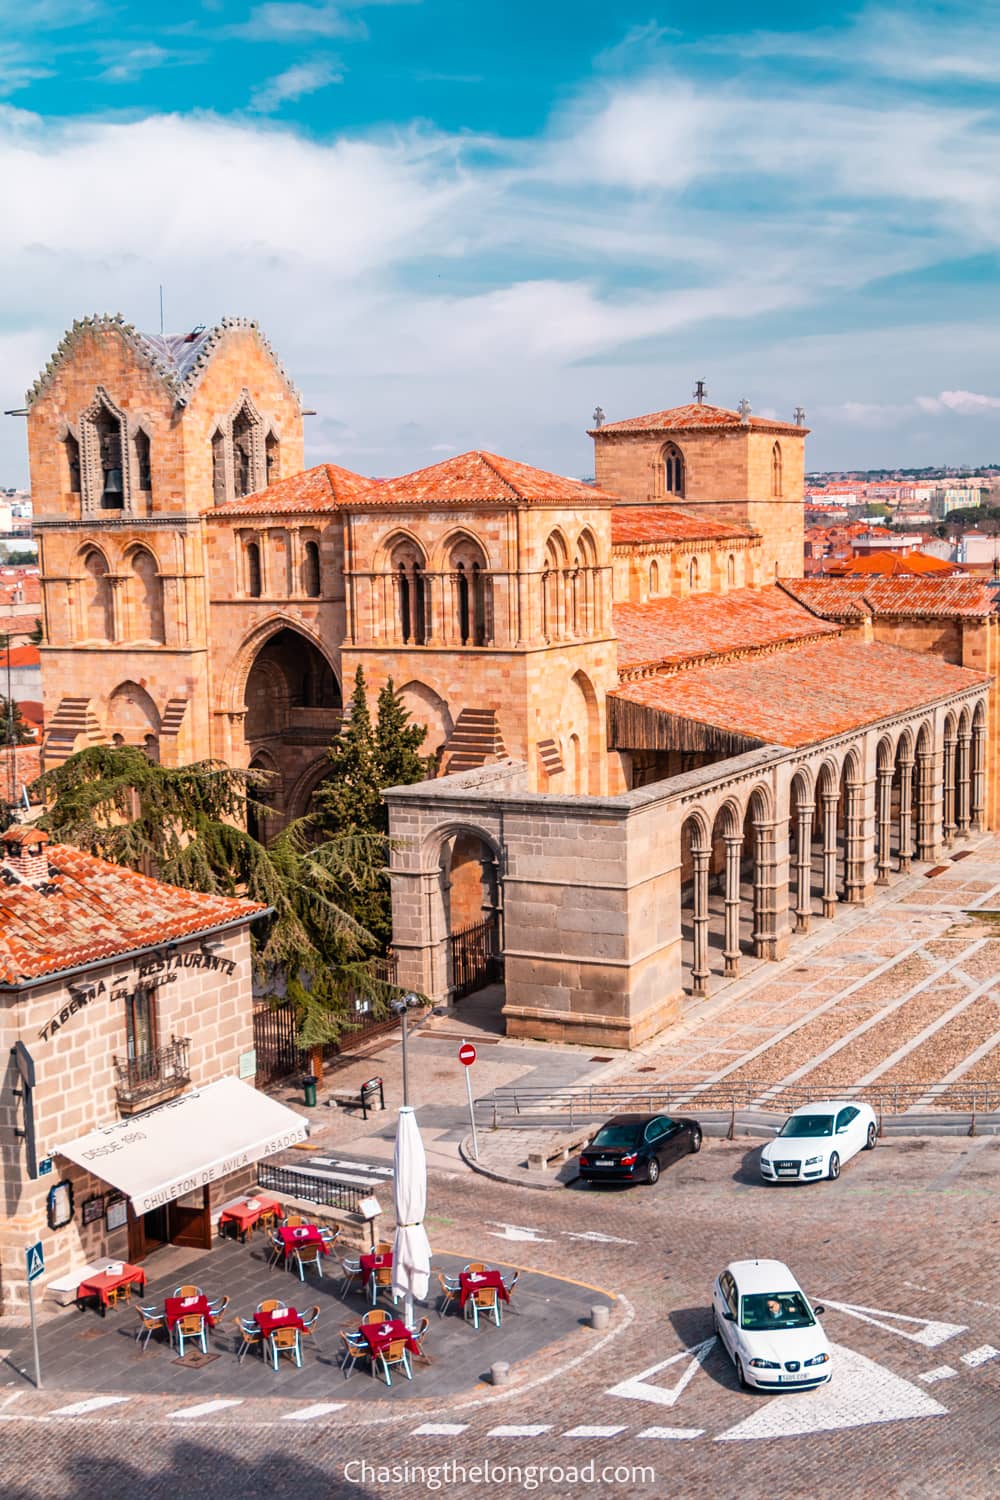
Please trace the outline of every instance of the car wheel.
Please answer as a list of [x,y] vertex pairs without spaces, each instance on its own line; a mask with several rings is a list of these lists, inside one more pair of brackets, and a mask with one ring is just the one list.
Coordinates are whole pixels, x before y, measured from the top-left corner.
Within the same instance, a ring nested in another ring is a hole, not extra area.
[[739,1385],[742,1390],[747,1390],[751,1389],[750,1384],[746,1377],[740,1357],[737,1354],[734,1358],[736,1375]]
[[649,1185],[654,1185],[658,1180],[660,1173],[660,1167],[657,1160],[654,1156],[648,1164],[647,1173],[647,1181]]
[[702,1134],[699,1128],[691,1132],[690,1141],[690,1152],[694,1154],[700,1151],[702,1143]]
[[876,1125],[871,1122],[868,1128],[866,1141],[864,1149],[870,1151],[874,1149],[876,1145],[877,1135]]
[[828,1179],[832,1181],[838,1179],[840,1174],[840,1157],[835,1151],[830,1157],[828,1171]]

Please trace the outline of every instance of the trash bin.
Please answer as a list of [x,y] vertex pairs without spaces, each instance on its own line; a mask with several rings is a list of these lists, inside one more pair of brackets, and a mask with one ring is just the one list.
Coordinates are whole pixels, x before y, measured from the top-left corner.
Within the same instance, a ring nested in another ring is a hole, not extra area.
[[301,1085],[304,1091],[304,1102],[306,1107],[316,1107],[317,1103],[317,1091],[318,1079],[312,1074],[301,1077]]

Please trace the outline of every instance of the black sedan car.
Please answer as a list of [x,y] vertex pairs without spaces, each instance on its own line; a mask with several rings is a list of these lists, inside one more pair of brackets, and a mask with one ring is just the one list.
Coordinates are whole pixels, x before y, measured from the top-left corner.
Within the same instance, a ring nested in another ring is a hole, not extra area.
[[623,1114],[614,1117],[601,1126],[579,1156],[579,1177],[586,1182],[656,1182],[662,1168],[681,1156],[697,1152],[702,1144],[702,1130],[697,1121],[689,1118],[673,1118],[664,1114],[646,1115]]

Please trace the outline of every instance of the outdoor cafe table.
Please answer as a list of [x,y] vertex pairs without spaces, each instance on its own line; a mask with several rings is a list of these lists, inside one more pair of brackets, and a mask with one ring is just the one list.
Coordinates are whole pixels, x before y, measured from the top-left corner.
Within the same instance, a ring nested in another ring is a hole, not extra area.
[[180,1297],[169,1297],[164,1300],[164,1316],[168,1331],[172,1334],[176,1325],[184,1318],[190,1316],[200,1316],[206,1319],[210,1327],[215,1327],[215,1321],[210,1312],[208,1298],[203,1294],[198,1296]]
[[328,1249],[316,1225],[309,1224],[296,1227],[285,1227],[279,1228],[278,1233],[284,1248],[284,1253],[286,1258],[297,1250],[309,1246],[319,1246],[321,1251],[324,1255]]
[[500,1272],[496,1270],[488,1270],[483,1272],[468,1273],[464,1272],[459,1275],[460,1291],[460,1306],[464,1309],[467,1299],[477,1292],[492,1288],[496,1290],[498,1295],[503,1302],[509,1302],[509,1295]]
[[420,1346],[413,1337],[411,1331],[401,1319],[391,1319],[382,1322],[362,1324],[359,1331],[368,1344],[373,1360],[394,1340],[405,1339],[407,1350],[414,1355],[420,1355]]
[[393,1263],[392,1252],[382,1253],[370,1252],[359,1255],[360,1265],[366,1277],[370,1277],[377,1269],[386,1268],[391,1268]]
[[275,1309],[266,1312],[262,1311],[256,1313],[254,1318],[264,1337],[269,1338],[272,1333],[283,1328],[294,1328],[305,1332],[305,1325],[301,1315],[293,1306],[282,1309]]
[[220,1214],[219,1221],[219,1233],[223,1233],[226,1226],[232,1224],[236,1226],[236,1231],[242,1239],[253,1228],[264,1214],[273,1213],[280,1215],[282,1206],[276,1199],[262,1195],[255,1195],[248,1198],[243,1198],[225,1206]]
[[107,1271],[91,1275],[78,1286],[77,1301],[95,1297],[99,1302],[103,1310],[109,1305],[112,1293],[121,1287],[129,1285],[145,1286],[147,1278],[144,1270],[140,1267],[122,1263],[120,1271]]

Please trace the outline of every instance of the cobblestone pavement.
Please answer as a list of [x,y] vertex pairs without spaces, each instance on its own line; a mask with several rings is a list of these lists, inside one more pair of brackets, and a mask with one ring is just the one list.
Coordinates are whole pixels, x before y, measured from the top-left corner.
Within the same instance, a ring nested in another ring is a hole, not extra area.
[[[362,1405],[344,1402],[341,1377],[334,1372],[323,1395],[296,1396],[294,1369],[281,1371],[280,1396],[116,1394],[99,1408],[92,1392],[34,1391],[9,1366],[0,1384],[0,1427],[7,1497],[190,1496],[209,1487],[218,1498],[293,1495],[308,1500],[338,1497],[518,1494],[805,1500],[877,1496],[893,1500],[982,1500],[996,1494],[1000,1360],[997,1227],[1000,1222],[1000,1140],[947,1138],[886,1143],[851,1162],[838,1183],[767,1188],[755,1176],[755,1147],[716,1140],[667,1171],[656,1188],[528,1193],[482,1180],[432,1174],[430,1208],[434,1251],[521,1265],[527,1287],[535,1271],[579,1282],[580,1321],[554,1316],[545,1354],[514,1362],[512,1387],[479,1384],[451,1397],[399,1400],[397,1387]],[[765,1396],[741,1392],[713,1340],[708,1301],[711,1277],[728,1260],[756,1254],[784,1258],[812,1296],[827,1305],[823,1321],[836,1358],[833,1383],[814,1392]],[[518,1319],[510,1313],[501,1327],[474,1332],[486,1364],[503,1356]],[[593,1286],[617,1294],[610,1329],[601,1333],[584,1324]],[[493,1483],[468,1475],[472,1465],[493,1465]],[[423,1467],[395,1482],[383,1465]],[[441,1479],[440,1464],[464,1465],[465,1477]],[[541,1464],[563,1470],[536,1481],[524,1476]]]

